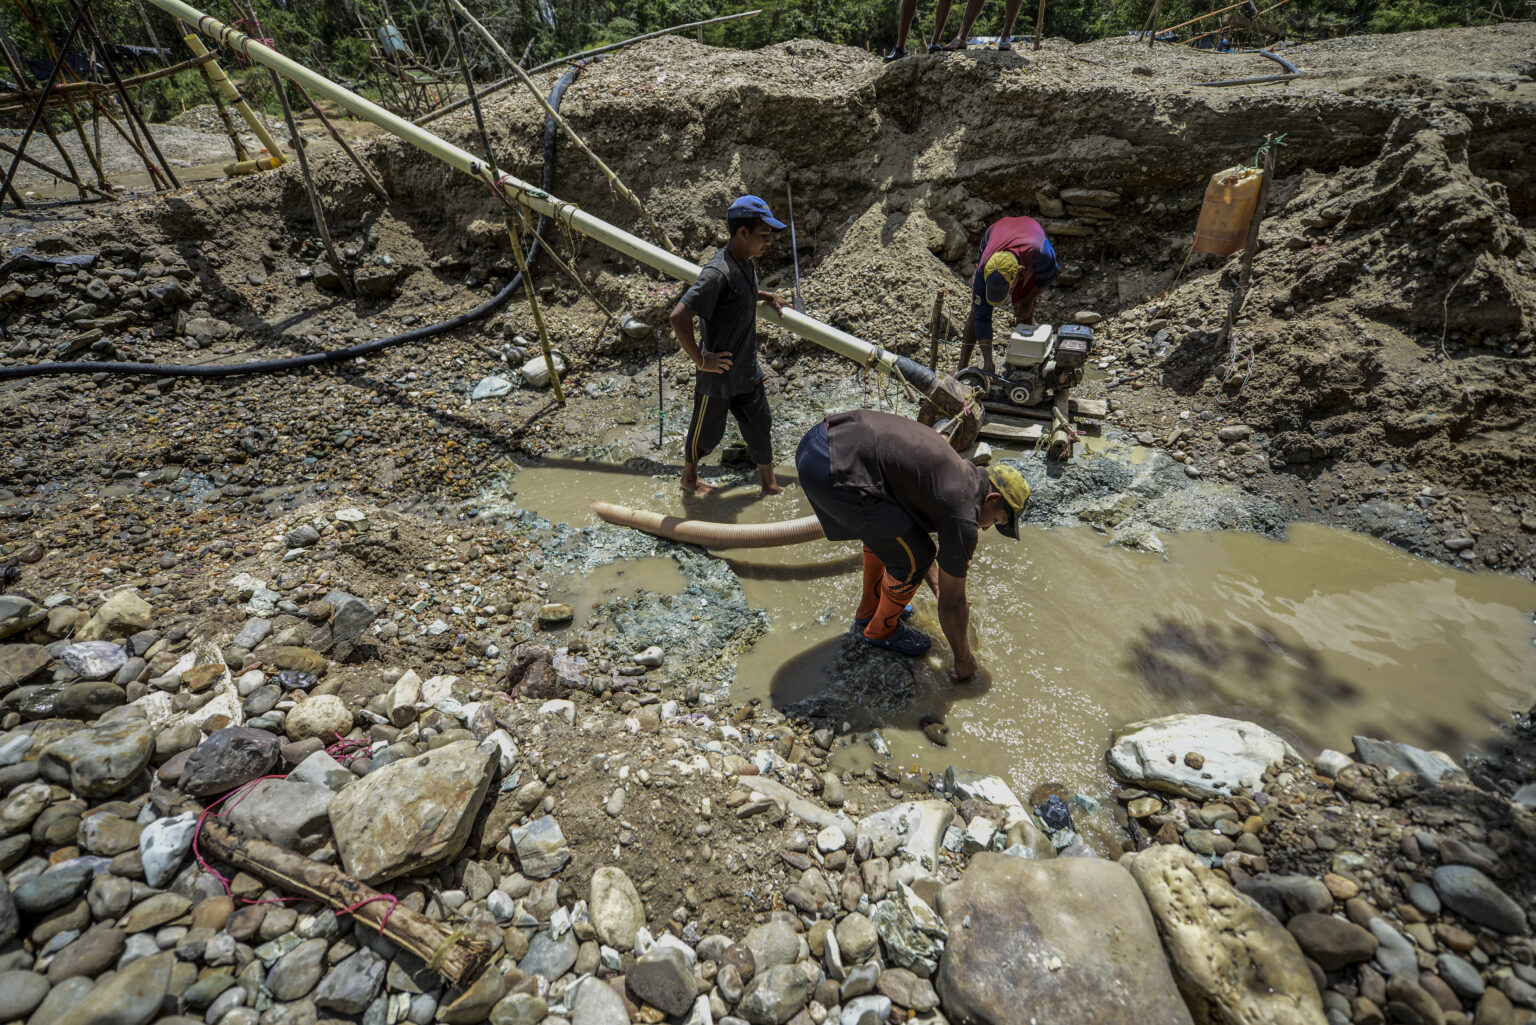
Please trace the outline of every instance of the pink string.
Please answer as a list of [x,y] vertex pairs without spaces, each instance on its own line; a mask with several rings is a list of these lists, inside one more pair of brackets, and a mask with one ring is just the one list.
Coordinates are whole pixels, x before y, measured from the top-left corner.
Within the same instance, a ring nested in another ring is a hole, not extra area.
[[[234,807],[260,783],[266,780],[285,780],[288,774],[272,774],[256,778],[232,790],[208,805],[200,814],[195,827],[191,848],[195,859],[202,869],[217,880],[231,899],[240,901],[247,906],[301,902],[308,898],[289,897],[261,900],[241,899],[232,893],[231,880],[215,870],[199,851],[198,840],[206,819],[222,804],[233,799],[228,807],[213,816],[221,819],[229,809]],[[377,901],[387,901],[390,905],[383,915],[377,930],[382,936],[393,912],[401,903],[397,896],[381,892],[336,912],[338,916],[352,914],[364,906]],[[333,733],[338,740],[326,749],[328,754],[334,749],[345,752],[348,747],[369,746],[367,741],[343,738]],[[343,753],[340,757],[349,758],[354,757]]]

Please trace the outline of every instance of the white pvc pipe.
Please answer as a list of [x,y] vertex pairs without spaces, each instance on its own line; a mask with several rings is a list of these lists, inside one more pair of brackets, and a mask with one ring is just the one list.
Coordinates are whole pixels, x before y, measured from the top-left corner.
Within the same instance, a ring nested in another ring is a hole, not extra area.
[[[487,179],[485,161],[379,106],[180,0],[148,0],[150,3],[224,45],[327,98],[357,116],[378,125],[417,148],[482,181]],[[497,168],[491,177],[536,210],[567,224],[572,228],[687,284],[697,280],[701,267],[632,235]],[[899,360],[904,364],[900,370],[910,379],[925,368],[838,329],[788,308],[777,314],[768,303],[760,303],[757,315],[821,346],[864,365],[874,362],[894,371]]]

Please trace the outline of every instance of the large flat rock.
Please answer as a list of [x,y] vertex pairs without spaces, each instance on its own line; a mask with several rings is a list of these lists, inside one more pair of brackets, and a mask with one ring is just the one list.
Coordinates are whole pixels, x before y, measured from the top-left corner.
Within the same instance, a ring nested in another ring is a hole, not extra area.
[[1181,714],[1130,724],[1117,731],[1107,757],[1110,773],[1123,782],[1203,800],[1232,794],[1239,788],[1256,790],[1267,766],[1295,752],[1281,737],[1253,723],[1203,714]]
[[950,932],[936,980],[945,1016],[958,1025],[1030,1025],[1041,1022],[1092,1022],[1096,1025],[1190,1025],[1192,1020],[1165,959],[1151,912],[1130,872],[1102,859],[1073,858],[1037,861],[990,853],[977,854],[960,880],[941,889],[937,903]]
[[499,759],[494,748],[481,752],[479,743],[467,739],[378,769],[341,791],[331,800],[329,812],[338,850],[346,872],[366,883],[375,884],[405,874],[437,867],[454,857],[464,846]]
[[1270,914],[1207,867],[1194,854],[1180,845],[1156,845],[1137,854],[1129,867],[1154,917],[1178,985],[1197,1021],[1237,1025],[1325,1025],[1322,1001],[1295,938]]

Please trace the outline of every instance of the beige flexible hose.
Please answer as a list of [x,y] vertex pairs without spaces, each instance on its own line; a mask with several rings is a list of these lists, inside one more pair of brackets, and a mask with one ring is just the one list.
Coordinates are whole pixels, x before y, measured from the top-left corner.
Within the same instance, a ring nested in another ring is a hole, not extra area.
[[596,514],[608,523],[635,528],[644,532],[676,541],[712,548],[751,548],[780,547],[822,539],[826,534],[814,515],[784,522],[764,524],[731,524],[687,519],[600,501],[592,501],[590,506]]

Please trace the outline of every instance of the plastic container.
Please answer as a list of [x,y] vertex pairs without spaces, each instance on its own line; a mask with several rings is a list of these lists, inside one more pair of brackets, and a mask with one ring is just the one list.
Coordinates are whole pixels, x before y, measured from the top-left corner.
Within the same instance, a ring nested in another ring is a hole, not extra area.
[[1230,255],[1243,249],[1256,206],[1263,175],[1262,170],[1233,167],[1214,174],[1208,184],[1194,237],[1194,250],[1222,256]]

